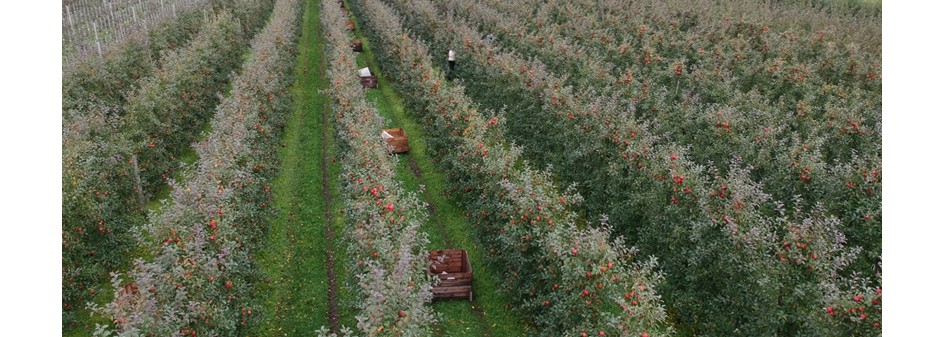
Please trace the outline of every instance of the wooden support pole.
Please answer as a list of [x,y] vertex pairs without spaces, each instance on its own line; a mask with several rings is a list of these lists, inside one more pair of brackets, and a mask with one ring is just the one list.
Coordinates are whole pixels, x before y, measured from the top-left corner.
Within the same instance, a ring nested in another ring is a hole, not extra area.
[[131,160],[132,162],[133,170],[136,186],[136,191],[138,195],[139,201],[139,205],[142,211],[146,209],[146,200],[143,189],[140,176],[140,170],[136,154],[132,154]]

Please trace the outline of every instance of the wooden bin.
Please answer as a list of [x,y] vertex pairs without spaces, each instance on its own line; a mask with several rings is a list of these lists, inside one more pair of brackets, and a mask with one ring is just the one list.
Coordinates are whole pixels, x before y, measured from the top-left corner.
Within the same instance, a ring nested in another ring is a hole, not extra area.
[[352,40],[351,45],[354,52],[362,52],[363,48],[362,43],[359,39],[354,39],[356,40]]
[[396,154],[401,153],[406,153],[409,151],[408,140],[407,136],[402,128],[396,128],[392,129],[384,129],[387,133],[394,137],[386,140],[388,144],[394,147],[392,153]]
[[355,24],[353,20],[354,19],[349,19],[347,22],[346,28],[350,31],[354,31],[355,29]]
[[371,75],[371,76],[364,77],[360,77],[360,80],[363,88],[377,88],[378,84],[378,83],[377,79],[375,75]]
[[[429,273],[438,277],[440,282],[433,287],[432,291],[434,300],[443,299],[464,299],[473,300],[472,280],[473,276],[472,268],[466,250],[438,250],[429,252],[429,260],[430,262]],[[440,261],[441,255],[443,259]]]

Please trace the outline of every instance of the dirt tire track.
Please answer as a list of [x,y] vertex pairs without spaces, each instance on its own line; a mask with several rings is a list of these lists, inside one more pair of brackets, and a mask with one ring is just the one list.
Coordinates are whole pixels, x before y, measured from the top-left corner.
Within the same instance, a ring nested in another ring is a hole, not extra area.
[[[338,290],[335,270],[334,249],[335,244],[334,235],[334,221],[332,209],[332,199],[328,169],[328,145],[330,134],[328,112],[329,108],[328,104],[329,100],[327,96],[323,101],[321,112],[321,129],[322,133],[321,154],[322,185],[324,202],[325,200],[324,216],[326,228],[326,236],[328,243],[327,252],[328,300],[329,304],[328,317],[330,325],[330,332],[337,334],[340,330],[340,320],[337,296]],[[324,66],[319,68],[319,78],[321,82],[326,82]],[[320,25],[317,30],[319,38],[322,38],[322,33]]]
[[[430,214],[430,219],[435,223],[441,237],[446,246],[444,249],[456,249],[455,245],[448,234],[446,227],[442,222],[437,212],[436,206],[426,200],[422,200],[427,204],[427,209]],[[421,184],[427,184],[423,177],[423,173],[413,156],[408,158],[408,164],[412,172]],[[474,296],[474,301],[470,303],[472,311],[476,314],[476,320],[484,326],[488,325],[485,319],[485,313],[481,308],[476,306],[475,298]]]
[[[447,247],[442,247],[445,249],[451,249],[455,248],[455,245],[449,236],[445,227],[440,219],[436,206],[424,199],[427,211],[430,213],[430,220],[434,222],[441,238]],[[410,156],[408,159],[408,164],[414,176],[418,179],[420,183],[425,185],[426,183],[423,177],[422,169],[418,165],[414,157]]]

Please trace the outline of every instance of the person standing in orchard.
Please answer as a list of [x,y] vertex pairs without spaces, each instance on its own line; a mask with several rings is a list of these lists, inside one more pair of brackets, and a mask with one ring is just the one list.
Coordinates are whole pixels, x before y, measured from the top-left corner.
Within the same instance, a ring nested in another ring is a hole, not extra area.
[[448,55],[449,69],[452,74],[453,69],[454,70],[456,62],[456,54],[454,50],[450,49],[448,52]]

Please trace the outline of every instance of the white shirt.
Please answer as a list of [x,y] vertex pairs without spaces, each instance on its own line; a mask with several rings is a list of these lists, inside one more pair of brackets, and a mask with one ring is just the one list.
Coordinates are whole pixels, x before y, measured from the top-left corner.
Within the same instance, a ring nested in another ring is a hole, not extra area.
[[456,56],[454,51],[453,50],[449,50],[448,55],[448,61],[454,61],[456,60]]

